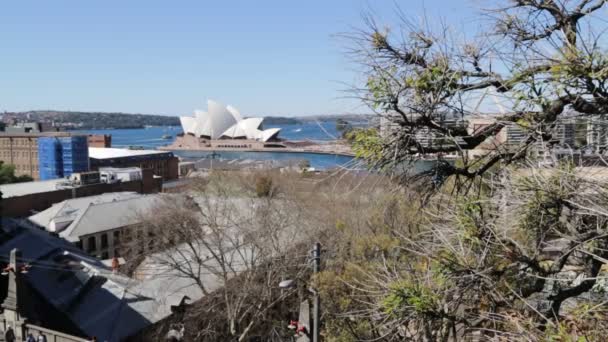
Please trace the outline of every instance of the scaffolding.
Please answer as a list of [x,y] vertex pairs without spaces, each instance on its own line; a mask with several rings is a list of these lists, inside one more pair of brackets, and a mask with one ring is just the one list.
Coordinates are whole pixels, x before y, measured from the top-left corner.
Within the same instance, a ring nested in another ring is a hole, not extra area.
[[74,173],[89,171],[88,141],[86,136],[73,136],[71,137],[64,137],[58,138],[61,148],[63,171],[63,177],[67,177]]
[[88,171],[89,167],[88,144],[86,136],[71,136],[69,137],[40,137],[38,140],[39,164],[39,171],[41,180],[53,179],[67,177],[74,173]]

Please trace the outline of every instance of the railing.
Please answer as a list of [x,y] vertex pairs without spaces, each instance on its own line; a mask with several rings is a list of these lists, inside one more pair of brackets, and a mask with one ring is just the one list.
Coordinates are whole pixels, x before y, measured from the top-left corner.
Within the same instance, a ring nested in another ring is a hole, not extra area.
[[36,339],[40,335],[44,335],[47,342],[87,342],[88,340],[78,337],[66,334],[34,325],[32,324],[24,324],[24,340],[30,332]]

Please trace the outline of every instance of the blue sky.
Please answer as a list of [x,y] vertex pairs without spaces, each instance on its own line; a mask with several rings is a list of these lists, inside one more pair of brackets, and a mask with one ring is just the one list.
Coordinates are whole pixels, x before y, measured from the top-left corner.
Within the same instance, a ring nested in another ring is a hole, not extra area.
[[347,85],[358,82],[356,67],[344,54],[345,42],[335,35],[362,26],[361,14],[371,9],[382,19],[390,23],[396,2],[412,19],[421,16],[425,11],[428,16],[444,18],[455,25],[471,25],[475,3],[467,0],[409,0],[405,1],[321,0],[284,0],[214,1],[194,0],[172,1],[140,0],[68,1],[64,0],[42,1],[2,1],[0,8],[0,110],[15,111],[41,109],[114,111],[181,115],[191,113],[194,108],[204,109],[207,97],[234,105],[245,115],[285,115],[292,116],[367,111],[358,102],[344,98]]

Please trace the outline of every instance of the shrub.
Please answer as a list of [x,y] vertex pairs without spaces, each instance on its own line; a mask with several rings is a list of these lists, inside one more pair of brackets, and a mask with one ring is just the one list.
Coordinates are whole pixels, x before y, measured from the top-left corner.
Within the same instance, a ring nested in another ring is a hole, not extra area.
[[256,179],[255,185],[256,183],[255,189],[256,195],[259,197],[271,197],[274,195],[275,189],[272,178],[268,176],[259,176]]

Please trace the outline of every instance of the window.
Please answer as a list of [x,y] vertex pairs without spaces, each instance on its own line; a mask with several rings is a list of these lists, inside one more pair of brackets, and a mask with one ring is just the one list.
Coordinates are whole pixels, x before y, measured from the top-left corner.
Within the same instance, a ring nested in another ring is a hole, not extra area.
[[127,230],[126,230],[121,234],[125,241],[129,241],[132,237],[132,233],[131,233],[128,228]]
[[113,232],[114,245],[117,245],[119,243],[120,239],[120,231],[117,230]]
[[87,252],[91,253],[92,252],[96,250],[96,240],[94,236],[92,236],[88,238],[88,241]]
[[101,235],[101,248],[103,249],[108,247],[108,237],[106,233],[105,233]]

